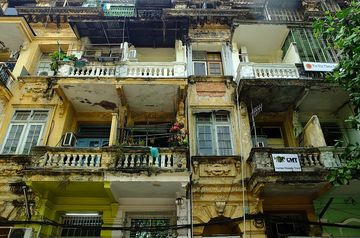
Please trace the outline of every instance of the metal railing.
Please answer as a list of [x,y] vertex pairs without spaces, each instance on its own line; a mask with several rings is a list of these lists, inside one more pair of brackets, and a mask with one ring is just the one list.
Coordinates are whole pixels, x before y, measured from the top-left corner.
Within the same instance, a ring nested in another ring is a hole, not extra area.
[[5,62],[7,63],[0,63],[0,80],[1,84],[5,86],[6,88],[10,89],[12,85],[15,80],[15,79],[11,72],[14,68],[16,63],[12,63]]

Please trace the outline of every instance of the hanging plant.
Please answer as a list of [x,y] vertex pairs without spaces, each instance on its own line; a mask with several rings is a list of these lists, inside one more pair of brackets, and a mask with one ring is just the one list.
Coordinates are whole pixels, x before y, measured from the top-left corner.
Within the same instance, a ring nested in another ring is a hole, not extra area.
[[51,71],[52,69],[55,73],[55,76],[58,70],[60,60],[61,61],[76,61],[77,59],[78,58],[74,55],[67,56],[63,51],[54,51],[54,52],[49,54],[50,59],[51,57],[51,64],[50,62]]

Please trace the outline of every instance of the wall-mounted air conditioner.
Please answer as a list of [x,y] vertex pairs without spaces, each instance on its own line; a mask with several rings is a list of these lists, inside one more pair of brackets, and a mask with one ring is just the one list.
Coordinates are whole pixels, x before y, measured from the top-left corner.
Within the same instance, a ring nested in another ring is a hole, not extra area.
[[76,137],[74,133],[72,132],[66,132],[63,139],[62,144],[62,146],[67,147],[71,147],[75,146],[76,142]]
[[54,76],[54,71],[50,70],[43,70],[38,72],[38,76]]
[[11,228],[9,234],[8,233],[8,238],[32,238],[32,232],[33,234],[32,228]]

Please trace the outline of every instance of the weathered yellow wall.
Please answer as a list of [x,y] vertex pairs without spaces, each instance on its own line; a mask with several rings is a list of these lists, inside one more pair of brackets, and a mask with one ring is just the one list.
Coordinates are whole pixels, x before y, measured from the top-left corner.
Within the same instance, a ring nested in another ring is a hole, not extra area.
[[137,54],[137,58],[139,62],[169,62],[176,61],[175,49],[173,48],[136,48]]

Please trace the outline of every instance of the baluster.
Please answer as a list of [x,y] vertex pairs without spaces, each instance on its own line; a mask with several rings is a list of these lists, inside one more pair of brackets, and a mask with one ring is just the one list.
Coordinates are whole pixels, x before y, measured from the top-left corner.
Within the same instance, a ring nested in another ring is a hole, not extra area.
[[52,162],[53,158],[52,160],[53,156],[53,154],[49,154],[48,157],[48,158],[45,163],[46,168],[47,167],[51,167]]
[[100,167],[101,163],[101,155],[96,155],[96,158],[95,167]]
[[165,168],[165,162],[166,156],[162,155],[159,155],[159,167],[161,168]]
[[129,167],[130,161],[129,159],[129,155],[124,155],[124,160],[123,167],[125,168]]
[[134,158],[131,153],[130,155],[129,153],[128,157],[129,167],[133,168],[134,166]]
[[305,166],[305,162],[303,154],[298,154],[298,155],[300,162],[301,167],[304,167]]
[[78,156],[78,160],[76,166],[78,167],[82,167],[83,166],[83,162],[84,154],[79,154]]
[[41,167],[45,167],[48,159],[49,155],[47,152],[43,157],[42,160],[39,161],[39,166]]
[[71,160],[70,162],[71,159],[71,154],[67,154],[66,157],[64,166],[65,164],[66,168],[67,166],[71,166],[70,165]]
[[55,167],[58,166],[59,159],[59,155],[58,154],[54,154],[56,155],[53,155],[53,161],[51,165]]
[[77,155],[75,154],[72,155],[71,167],[75,167],[76,165],[76,163]]
[[164,71],[162,76],[164,77],[167,77],[169,74],[168,69],[166,68],[163,69]]
[[89,167],[90,157],[90,155],[88,154],[84,154],[83,163],[83,167]]
[[89,155],[91,156],[90,165],[88,166],[93,167],[94,167],[95,163],[95,155],[93,154]]
[[65,156],[67,155],[63,154],[60,154],[60,159],[59,163],[58,163],[60,167],[63,167],[65,164]]

